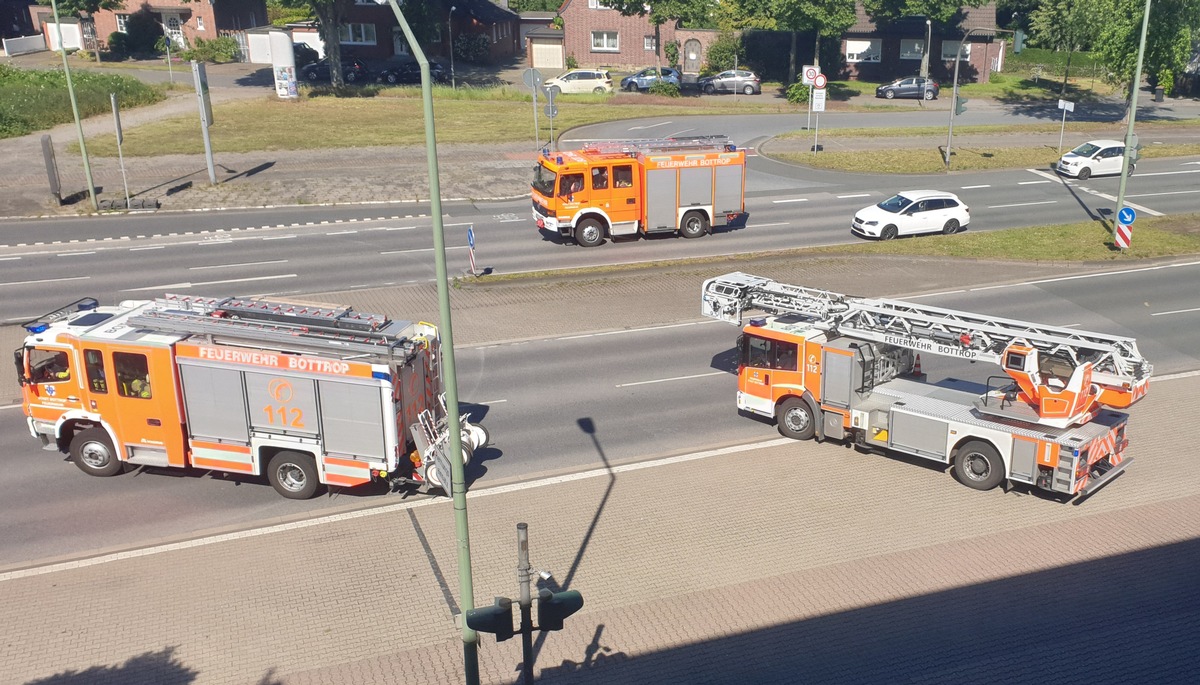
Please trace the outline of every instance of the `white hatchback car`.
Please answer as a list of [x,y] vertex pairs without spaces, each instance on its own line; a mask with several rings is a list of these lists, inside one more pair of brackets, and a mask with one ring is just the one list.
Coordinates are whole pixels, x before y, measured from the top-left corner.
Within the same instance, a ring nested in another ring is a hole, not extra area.
[[[1113,140],[1098,140],[1084,143],[1062,156],[1055,168],[1061,174],[1085,180],[1094,175],[1121,173],[1125,149],[1124,142]],[[1130,161],[1130,174],[1134,168],[1133,160]]]
[[562,93],[604,93],[613,91],[612,81],[609,72],[605,70],[583,69],[574,69],[544,81],[543,88],[554,95]]
[[899,193],[877,204],[864,208],[856,213],[852,221],[852,233],[862,237],[889,240],[901,235],[938,232],[951,235],[966,227],[970,220],[969,208],[955,194],[934,190],[913,190]]

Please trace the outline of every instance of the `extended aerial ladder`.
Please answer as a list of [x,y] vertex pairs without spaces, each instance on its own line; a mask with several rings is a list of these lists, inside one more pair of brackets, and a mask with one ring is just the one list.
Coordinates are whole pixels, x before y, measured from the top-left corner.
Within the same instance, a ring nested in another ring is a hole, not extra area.
[[[1127,408],[1146,394],[1153,366],[1139,353],[1135,339],[977,314],[888,299],[855,297],[808,287],[785,284],[766,278],[736,272],[705,281],[702,292],[702,312],[705,316],[740,325],[745,312],[757,310],[773,315],[799,316],[813,327],[829,333],[933,354],[998,363],[1015,383],[985,395],[976,406],[980,411],[1060,427],[1086,423],[1101,406]],[[1010,410],[1015,401],[1024,412]]]
[[731,151],[736,148],[725,135],[700,135],[684,137],[634,139],[616,141],[595,141],[586,143],[580,150],[584,152],[603,154],[622,154],[635,155],[639,153],[671,153],[693,151]]

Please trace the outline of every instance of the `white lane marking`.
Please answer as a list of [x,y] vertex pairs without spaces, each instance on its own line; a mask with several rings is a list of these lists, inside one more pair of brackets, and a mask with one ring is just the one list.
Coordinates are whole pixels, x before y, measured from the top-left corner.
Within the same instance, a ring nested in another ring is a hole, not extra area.
[[371,229],[371,230],[394,231],[414,230],[419,227],[413,226],[404,226],[402,227],[386,227],[378,229]]
[[505,403],[509,400],[505,399],[498,399],[500,400],[495,400],[476,402],[468,402],[468,404],[490,405],[502,403]]
[[138,251],[153,250],[164,249],[166,246],[149,246],[146,247],[129,248],[129,251]]
[[1067,179],[1058,175],[1036,169],[1025,169],[1026,171],[1045,178],[1049,180],[1061,182],[1065,184],[1067,183]]
[[968,291],[964,289],[957,289],[955,290],[945,291],[906,296],[904,299],[917,299],[927,297],[937,297],[945,295],[964,293]]
[[789,225],[789,222],[776,222],[772,223],[757,223],[747,226],[758,228],[765,227],[780,226]]
[[1050,180],[1041,180],[1037,181],[1030,181],[1018,182],[1018,185],[1024,185],[1039,184],[1050,183]]
[[1151,379],[1157,382],[1200,376],[1200,370],[1195,370],[1191,371],[1183,372],[1161,376],[1153,376]]
[[689,128],[678,131],[668,134],[667,138],[673,138],[678,136],[684,133],[689,132],[695,130],[694,126],[693,128]]
[[982,185],[963,186],[959,189],[976,189],[989,188],[992,186],[989,184],[984,184]]
[[[448,498],[439,497],[410,501],[240,531],[113,553],[88,558],[21,569],[0,574],[0,582],[8,581],[91,567],[123,560],[145,557],[239,540],[244,540],[350,520],[393,514],[397,512],[429,506],[451,506],[453,501]],[[608,478],[612,475],[786,445],[795,443],[791,438],[777,438],[772,440],[733,446],[606,468],[599,468],[572,474],[538,479],[489,488],[471,488],[471,497],[475,499],[512,493],[543,487],[598,478]]]
[[292,239],[298,237],[293,234],[292,235],[274,236],[263,236],[261,239],[265,241],[270,240],[275,240]]
[[324,234],[327,236],[332,236],[350,234],[354,234],[358,232],[357,230],[346,230],[344,231],[328,232]]
[[1024,203],[1004,204],[1005,205],[986,206],[990,209],[1001,208],[1006,208],[1024,206],[1051,204],[1058,203],[1054,199],[1049,201],[1045,201]]
[[1138,173],[1135,175],[1139,178],[1143,177],[1169,175],[1188,174],[1200,173],[1200,170],[1180,170],[1178,171],[1158,172],[1142,173]]
[[0,257],[0,261],[8,261],[19,260],[22,258],[18,256],[14,256],[16,257]]
[[92,277],[87,276],[81,276],[77,277],[70,277],[54,279],[46,279],[26,281],[16,282],[0,282],[0,287],[7,286],[23,285],[49,283],[74,281],[81,280],[87,280]]
[[796,198],[792,199],[774,200],[773,199],[772,203],[777,204],[788,203],[807,202],[810,200],[807,198]]
[[1193,308],[1152,313],[1151,316],[1157,316],[1177,314],[1183,313],[1187,313],[1200,311],[1200,307],[1196,307],[1198,308]]
[[80,256],[87,255],[91,255],[97,253],[94,251],[80,251],[78,252],[60,253],[55,256],[62,257]]
[[868,193],[863,193],[861,194],[839,195],[835,197],[838,199],[846,199],[855,198],[868,197],[871,195]]
[[512,219],[502,220],[496,223],[504,223],[513,222],[526,221],[530,219],[523,217],[522,218],[518,218]]
[[[1164,216],[1164,213],[1153,210],[1141,205],[1130,202],[1126,199],[1125,205],[1152,216]],[[1116,202],[1117,198],[1109,194],[1100,192],[1089,188],[1080,188],[1084,191],[1112,202]]]
[[199,270],[214,269],[264,265],[273,264],[287,263],[289,260],[271,260],[269,261],[263,261],[247,263],[242,263],[215,265],[191,267],[188,270]]
[[620,384],[618,384],[614,387],[620,388],[667,382],[692,379],[720,375],[727,375],[728,372],[719,371],[714,372],[676,377],[658,379]]
[[553,341],[560,341],[582,339],[596,337],[602,337],[614,335],[652,331],[663,330],[688,326],[705,325],[717,323],[724,323],[716,320],[706,320],[702,321],[698,321],[630,329],[626,329],[554,338]]
[[[403,250],[391,251],[387,251],[379,252],[380,255],[402,254],[426,252],[432,252],[435,248],[422,248],[418,249]],[[457,250],[468,249],[468,246],[454,246],[450,247],[446,247],[446,250]]]
[[296,278],[299,274],[282,274],[280,275],[264,276],[222,280],[203,282],[186,282],[137,288],[124,289],[120,292],[130,292],[173,289],[190,288],[204,286],[234,283],[250,282],[290,278]]
[[1200,265],[1200,261],[1161,265],[1114,271],[1101,272],[1035,280],[1018,283],[976,287],[970,289],[972,292],[1030,285],[1075,280],[1121,275],[1156,270]]
[[1156,193],[1128,194],[1124,197],[1127,199],[1133,197],[1145,197],[1169,195],[1190,194],[1200,192],[1200,190],[1187,190],[1183,191],[1175,191]]
[[672,121],[665,121],[658,123],[649,125],[628,127],[630,128],[627,130],[643,130],[660,126],[667,125],[673,123]]

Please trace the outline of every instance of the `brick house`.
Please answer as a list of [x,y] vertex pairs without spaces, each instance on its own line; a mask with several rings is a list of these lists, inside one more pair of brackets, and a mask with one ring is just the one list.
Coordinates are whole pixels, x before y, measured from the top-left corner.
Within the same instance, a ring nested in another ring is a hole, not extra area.
[[[461,35],[482,34],[487,40],[489,60],[495,62],[523,52],[520,39],[520,22],[517,14],[488,0],[425,0],[431,5],[437,6],[433,13],[441,18],[434,39],[420,46],[428,57],[449,57],[448,33],[457,41]],[[388,60],[397,56],[407,58],[412,54],[389,4],[380,5],[374,0],[355,0],[354,5],[349,8],[342,29],[341,44],[343,53],[367,60]]]
[[[857,21],[843,36],[841,54],[845,60],[846,74],[849,78],[876,81],[888,81],[894,78],[919,74],[927,27],[923,18],[902,19],[885,26],[877,26],[858,3],[856,7]],[[963,47],[959,75],[959,83],[988,82],[991,71],[1002,69],[1006,42],[983,30],[996,28],[996,5],[993,1],[978,8],[963,7],[957,17],[958,23],[950,27],[931,26],[929,72],[934,79],[949,81],[952,77],[962,38],[970,29],[979,29]]]
[[[140,12],[148,12],[162,25],[177,47],[183,48],[193,44],[195,38],[216,39],[221,32],[246,30],[267,22],[266,5],[265,0],[239,0],[235,2],[225,2],[170,0],[127,0],[121,10],[101,10],[90,16],[96,40],[105,48],[108,36],[115,32],[125,32],[125,23],[130,15]],[[35,27],[46,33],[46,24],[53,24],[53,14],[50,6],[35,5],[29,8]]]
[[[557,12],[564,20],[563,47],[566,58],[574,58],[580,67],[602,67],[625,70],[635,70],[656,63],[655,29],[647,16],[625,16],[613,9],[604,6],[597,0],[565,0]],[[683,73],[699,73],[707,49],[720,33],[712,30],[679,28],[675,23],[667,22],[660,27],[660,39],[664,45],[676,40],[680,45],[680,58]]]

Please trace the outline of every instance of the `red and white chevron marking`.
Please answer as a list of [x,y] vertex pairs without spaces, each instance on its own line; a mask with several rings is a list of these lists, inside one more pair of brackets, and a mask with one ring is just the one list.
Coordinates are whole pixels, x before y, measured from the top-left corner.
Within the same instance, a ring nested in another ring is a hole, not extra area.
[[1130,225],[1119,223],[1118,222],[1114,236],[1116,246],[1122,249],[1128,249],[1131,244],[1131,240],[1132,230]]

